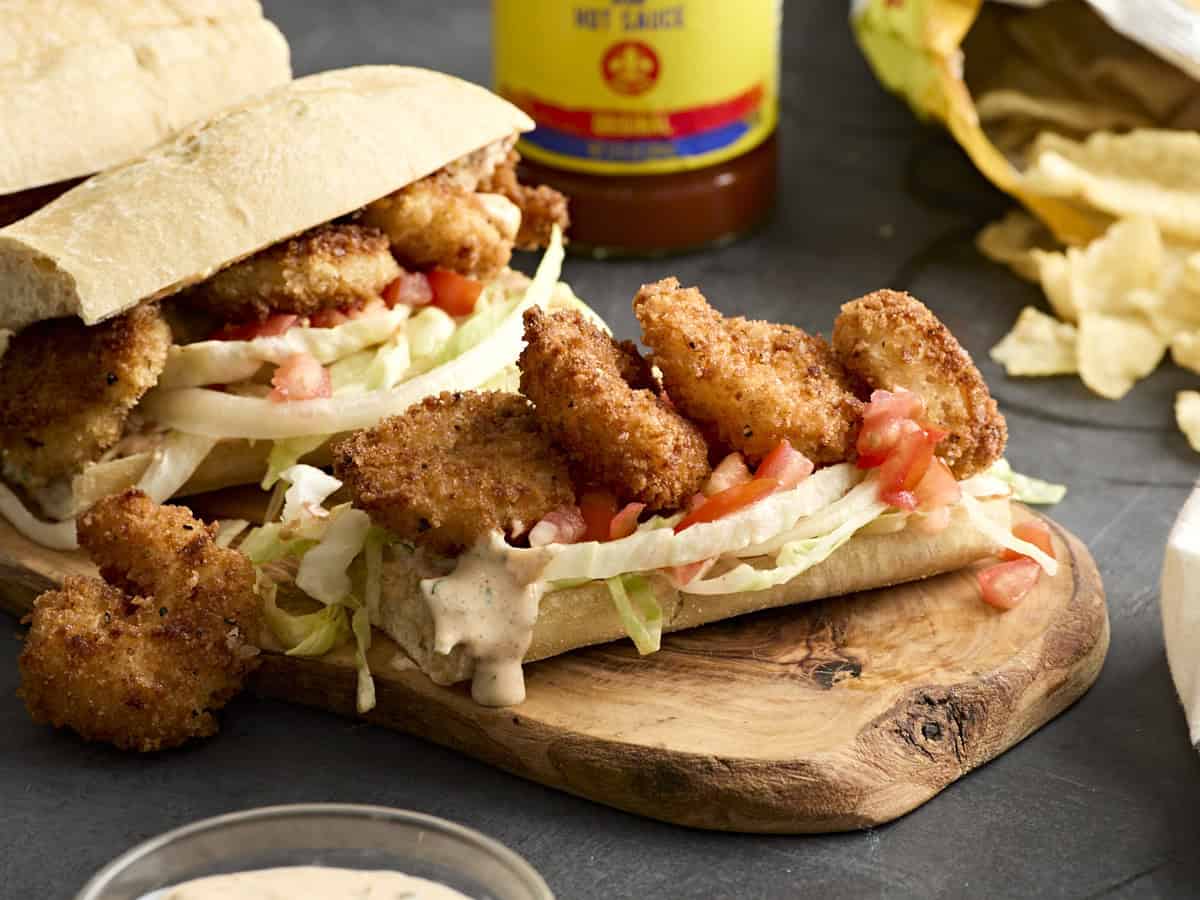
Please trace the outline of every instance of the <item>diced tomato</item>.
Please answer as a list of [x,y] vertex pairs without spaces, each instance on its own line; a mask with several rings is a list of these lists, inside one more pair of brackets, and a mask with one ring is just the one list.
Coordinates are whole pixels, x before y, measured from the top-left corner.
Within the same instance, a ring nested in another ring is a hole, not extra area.
[[578,506],[571,506],[558,509],[546,514],[529,533],[529,543],[532,548],[556,543],[567,544],[578,542],[584,535],[588,527]]
[[711,496],[738,485],[746,483],[752,480],[753,476],[740,452],[732,452],[725,457],[711,473],[702,490],[704,496]]
[[707,498],[703,504],[692,510],[675,526],[674,533],[679,533],[695,524],[711,522],[758,502],[778,490],[779,482],[769,478],[761,478],[733,487]]
[[942,460],[935,457],[914,492],[921,511],[930,512],[954,505],[961,499],[961,487],[948,467]]
[[316,328],[330,328],[338,326],[350,320],[350,316],[344,310],[333,308],[328,308],[319,310],[309,316],[309,322],[310,326]]
[[274,402],[289,402],[332,397],[332,386],[330,372],[314,357],[306,353],[296,353],[286,359],[276,370],[272,378],[271,383],[274,389],[269,396]]
[[275,314],[260,322],[255,321],[238,324],[228,324],[224,326],[213,335],[213,340],[240,341],[248,341],[260,337],[270,337],[282,335],[297,323],[299,316],[292,314]]
[[905,420],[917,421],[924,416],[924,405],[918,394],[901,389],[894,392],[877,390],[872,393],[869,404],[864,412],[862,425],[856,446],[858,456],[857,464],[860,469],[874,468],[881,465],[902,436]]
[[[1048,526],[1042,519],[1030,519],[1015,526],[1012,530],[1014,536],[1038,547],[1051,557],[1055,558],[1052,536]],[[1000,557],[1004,560],[1016,560],[1029,558],[1012,550],[1006,549]]]
[[918,501],[915,491],[928,470],[934,458],[934,449],[946,433],[936,429],[924,428],[906,419],[901,436],[880,467],[880,495],[882,500],[898,508],[910,511],[917,507]]
[[429,280],[424,273],[416,272],[404,272],[389,284],[382,290],[382,298],[389,308],[402,304],[410,306],[421,306],[429,304],[434,299],[434,292]]
[[671,567],[665,570],[676,587],[683,587],[702,575],[715,563],[717,557],[710,558],[692,563],[679,566]]
[[1014,608],[1024,599],[1037,583],[1041,570],[1040,566],[1031,559],[1022,558],[1011,561],[997,563],[980,570],[976,575],[981,588],[983,600],[994,607],[1006,610]]
[[618,507],[616,497],[609,492],[601,490],[587,490],[579,497],[579,507],[587,528],[581,540],[588,541],[606,541],[610,537],[613,520],[617,513]]
[[643,503],[629,503],[618,512],[611,520],[608,539],[617,540],[633,534],[637,527],[638,518],[647,505]]
[[814,463],[801,453],[793,448],[788,440],[784,439],[763,460],[755,472],[755,478],[771,478],[778,481],[782,490],[787,490],[795,487],[806,479],[814,470]]
[[483,287],[481,282],[444,269],[434,269],[426,275],[433,292],[432,303],[452,316],[457,317],[468,315],[473,311]]

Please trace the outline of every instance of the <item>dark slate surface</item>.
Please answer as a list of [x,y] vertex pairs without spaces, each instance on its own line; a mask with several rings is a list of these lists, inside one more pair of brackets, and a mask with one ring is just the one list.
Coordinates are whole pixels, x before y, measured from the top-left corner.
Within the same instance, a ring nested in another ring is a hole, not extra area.
[[[943,316],[983,366],[1009,418],[1015,467],[1070,484],[1071,493],[1054,514],[1089,543],[1107,584],[1113,631],[1111,655],[1095,689],[1055,723],[890,827],[860,834],[797,838],[706,834],[645,821],[522,781],[421,741],[303,709],[243,697],[229,709],[219,739],[161,757],[133,758],[31,725],[15,696],[19,629],[8,619],[0,624],[0,897],[68,897],[93,870],[135,841],[197,818],[268,803],[338,801],[382,803],[446,816],[499,838],[533,861],[561,898],[638,897],[1183,897],[1200,895],[1200,760],[1190,748],[1163,654],[1157,587],[1163,541],[1200,460],[1172,428],[1172,392],[1194,380],[1167,366],[1118,405],[1094,398],[1071,379],[1010,382],[987,360],[986,349],[1004,333],[1022,304],[1040,302],[1038,292],[978,257],[970,242],[976,228],[1006,206],[940,133],[915,123],[904,107],[878,89],[848,36],[843,1],[787,4],[781,206],[773,223],[754,239],[718,252],[659,263],[568,263],[569,280],[626,337],[634,333],[629,301],[638,284],[671,272],[701,285],[719,307],[827,331],[839,302],[880,286],[908,287]],[[439,68],[487,82],[489,26],[486,3],[267,0],[266,7],[291,38],[299,73],[364,62],[402,62]]]

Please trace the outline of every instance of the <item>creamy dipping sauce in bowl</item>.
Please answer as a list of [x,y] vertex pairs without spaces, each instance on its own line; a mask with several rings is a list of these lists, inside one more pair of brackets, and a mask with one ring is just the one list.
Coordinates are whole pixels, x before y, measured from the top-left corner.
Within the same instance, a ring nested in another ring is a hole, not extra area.
[[301,897],[311,900],[471,900],[465,894],[439,883],[390,870],[360,870],[319,866],[288,866],[204,877],[146,895],[145,900],[294,900]]

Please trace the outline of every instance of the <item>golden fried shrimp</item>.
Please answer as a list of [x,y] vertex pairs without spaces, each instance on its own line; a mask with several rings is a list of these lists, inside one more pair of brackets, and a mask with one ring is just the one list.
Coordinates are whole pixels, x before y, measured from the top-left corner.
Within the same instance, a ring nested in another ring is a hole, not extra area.
[[255,667],[257,651],[247,639],[258,631],[260,614],[253,567],[241,553],[214,544],[215,526],[206,526],[181,507],[157,506],[137,490],[103,500],[80,521],[80,541],[99,565],[104,579],[70,575],[61,589],[40,595],[30,617],[31,625],[20,660],[21,692],[33,720],[73,729],[85,739],[110,742],[121,748],[147,752],[177,746],[191,738],[212,735],[217,729],[216,712],[241,689],[245,676]]
[[271,247],[222,271],[187,293],[188,301],[233,320],[266,319],[271,313],[313,314],[324,309],[360,306],[379,297],[383,289],[402,273],[391,253],[386,235],[376,229],[352,224],[323,225]]
[[419,269],[439,267],[485,281],[490,280],[508,265],[518,229],[518,210],[502,196],[477,194],[458,183],[448,174],[439,171],[367,206],[361,216],[361,223],[382,230],[387,236],[397,258],[408,267]]
[[145,392],[154,386],[164,366],[172,335],[156,305],[148,304],[91,328],[75,318],[46,320],[30,326],[14,336],[0,362],[0,453],[8,479],[32,487],[77,473],[85,464],[96,460],[119,440],[130,412]]
[[514,149],[479,186],[479,191],[496,193],[506,197],[520,209],[522,215],[520,229],[516,237],[516,245],[519,249],[531,250],[546,246],[549,242],[553,226],[557,224],[565,234],[569,226],[568,202],[566,197],[556,190],[544,185],[532,187],[521,184],[517,178],[516,166],[521,157]]
[[837,463],[850,457],[863,405],[853,393],[851,381],[824,340],[791,326],[737,318],[728,319],[712,308],[696,288],[682,288],[675,277],[642,287],[634,301],[634,311],[642,327],[644,341],[652,350],[651,361],[661,370],[667,394],[682,413],[704,427],[714,430],[722,442],[739,450],[752,461],[760,460],[785,439],[817,464]]
[[374,520],[403,538],[444,553],[455,553],[491,531],[500,530],[514,537],[524,533],[548,512],[575,502],[566,460],[542,431],[527,400],[517,394],[468,392],[446,393],[423,401],[372,428],[352,434],[334,448],[334,471],[349,486],[356,505],[368,511]]
[[519,359],[522,392],[533,401],[538,419],[569,456],[578,479],[605,487],[623,501],[643,502],[653,510],[679,509],[699,490],[710,473],[707,445],[697,428],[673,410],[656,393],[652,373],[631,342],[617,343],[574,310],[548,314],[535,307],[524,314],[527,346]]
[[833,347],[846,368],[872,388],[891,390],[904,387],[923,397],[930,422],[950,432],[940,444],[937,450],[960,480],[984,470],[1002,455],[1007,437],[1007,426],[978,369],[951,333],[922,303],[907,294],[883,289],[844,305],[834,325]]

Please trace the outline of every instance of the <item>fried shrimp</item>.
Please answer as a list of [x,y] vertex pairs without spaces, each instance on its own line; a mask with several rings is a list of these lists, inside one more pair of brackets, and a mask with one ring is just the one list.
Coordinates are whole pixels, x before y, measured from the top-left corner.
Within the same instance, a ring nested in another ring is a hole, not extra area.
[[350,224],[323,225],[271,247],[220,272],[187,294],[191,302],[233,320],[265,319],[272,313],[312,314],[324,309],[359,306],[379,297],[383,289],[402,273],[391,253],[386,235],[376,229]]
[[256,663],[257,650],[247,641],[259,628],[259,605],[253,568],[244,555],[214,544],[215,526],[207,526],[181,507],[155,505],[142,493],[132,490],[102,501],[80,521],[79,540],[100,568],[103,579],[70,575],[61,588],[38,597],[31,618],[31,627],[20,658],[21,692],[33,720],[73,729],[85,739],[110,742],[124,749],[151,751],[177,746],[191,738],[212,735],[217,729],[215,713],[235,695]]
[[144,393],[154,386],[164,366],[172,335],[156,305],[143,305],[107,322],[89,328],[76,318],[46,320],[30,326],[11,338],[7,351],[0,359],[0,453],[7,478],[30,487],[40,487],[54,479],[74,475],[86,464],[96,460],[119,440],[130,412]]
[[519,359],[522,392],[533,401],[539,420],[568,455],[579,480],[604,486],[623,501],[643,502],[653,510],[678,509],[700,489],[710,472],[707,446],[699,430],[673,410],[658,396],[652,373],[631,342],[617,343],[574,310],[548,314],[535,307],[524,314],[527,346]]
[[712,308],[696,288],[682,288],[675,278],[643,286],[634,301],[634,311],[642,327],[644,342],[653,350],[651,361],[662,371],[666,393],[685,416],[714,431],[722,442],[759,461],[784,439],[816,463],[827,464],[849,459],[863,405],[853,393],[850,379],[824,341],[795,327],[739,318],[728,319]]
[[439,171],[367,206],[361,216],[361,223],[385,232],[397,258],[408,267],[419,269],[439,267],[485,281],[490,280],[508,264],[519,226],[519,211],[505,197],[475,193],[444,172]]
[[524,533],[548,512],[575,502],[566,460],[542,431],[527,400],[513,393],[446,393],[423,401],[371,428],[351,435],[334,448],[334,473],[350,487],[356,505],[368,511],[374,520],[403,538],[444,553],[455,553],[491,531],[500,530],[513,537]]
[[903,386],[923,397],[930,422],[950,432],[937,448],[959,480],[983,471],[1001,456],[1007,439],[1007,426],[980,373],[969,356],[945,326],[920,301],[903,293],[883,289],[844,305],[833,329],[833,346],[846,368],[873,388],[892,390]]
[[480,183],[480,191],[495,193],[506,197],[522,211],[520,229],[516,237],[516,245],[519,249],[531,250],[546,246],[549,242],[553,226],[558,225],[564,233],[569,226],[568,204],[565,195],[545,185],[532,187],[521,184],[517,178],[516,166],[521,157],[515,150],[509,152],[508,156],[489,176]]

